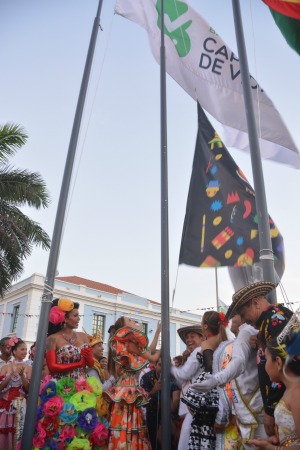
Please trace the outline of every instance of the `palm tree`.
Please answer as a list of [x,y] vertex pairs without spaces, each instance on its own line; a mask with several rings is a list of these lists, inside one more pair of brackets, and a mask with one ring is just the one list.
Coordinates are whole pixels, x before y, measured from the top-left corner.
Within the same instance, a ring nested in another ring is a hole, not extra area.
[[19,208],[26,206],[33,207],[37,209],[47,207],[49,202],[49,195],[47,191],[45,183],[39,173],[14,168],[8,164],[8,157],[12,156],[26,143],[28,136],[22,127],[18,125],[8,123],[0,126],[0,295],[3,296],[5,292],[23,271],[23,262],[32,252],[33,246],[37,245],[41,245],[44,250],[50,248],[50,239],[48,235],[41,227],[38,223],[32,220],[22,212]]

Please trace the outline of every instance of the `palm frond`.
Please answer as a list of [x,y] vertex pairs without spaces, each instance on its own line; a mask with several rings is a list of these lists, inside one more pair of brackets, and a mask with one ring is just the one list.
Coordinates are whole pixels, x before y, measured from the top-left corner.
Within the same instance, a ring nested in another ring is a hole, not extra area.
[[8,157],[14,155],[17,150],[23,146],[26,142],[28,137],[23,127],[19,125],[12,123],[7,123],[0,126],[0,158],[3,162],[7,161]]
[[38,209],[41,207],[47,207],[50,201],[50,197],[45,184],[40,174],[36,172],[30,172],[26,170],[15,169],[10,166],[0,167],[0,199],[6,200],[16,204],[18,206],[32,206]]

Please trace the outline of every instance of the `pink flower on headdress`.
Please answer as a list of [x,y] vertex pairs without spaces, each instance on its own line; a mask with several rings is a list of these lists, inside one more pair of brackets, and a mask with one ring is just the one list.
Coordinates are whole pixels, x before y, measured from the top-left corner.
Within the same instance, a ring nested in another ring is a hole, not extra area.
[[64,322],[65,320],[65,312],[61,311],[57,306],[55,306],[51,308],[50,313],[49,320],[52,324],[57,325]]
[[11,347],[15,346],[18,343],[19,339],[18,337],[14,336],[12,337],[8,340],[7,345],[9,345]]

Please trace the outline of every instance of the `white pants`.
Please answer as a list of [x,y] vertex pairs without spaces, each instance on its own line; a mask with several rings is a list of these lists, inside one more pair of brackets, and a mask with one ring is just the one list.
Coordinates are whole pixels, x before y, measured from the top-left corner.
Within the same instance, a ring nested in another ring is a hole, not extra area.
[[186,415],[185,415],[180,434],[180,437],[178,445],[178,450],[186,450],[188,449],[188,445],[191,429],[191,425],[193,417],[192,416],[188,411]]
[[[254,439],[263,438],[263,439],[267,439],[268,437],[265,431],[263,420],[264,415],[262,413],[259,417],[259,422],[258,427],[255,431],[254,435]],[[243,444],[245,450],[253,450],[253,446],[247,445],[248,444]]]

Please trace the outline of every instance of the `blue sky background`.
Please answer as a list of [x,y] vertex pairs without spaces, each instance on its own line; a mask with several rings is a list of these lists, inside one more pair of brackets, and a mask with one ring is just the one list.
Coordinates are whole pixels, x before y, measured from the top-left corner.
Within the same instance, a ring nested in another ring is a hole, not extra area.
[[[143,29],[113,13],[114,1],[104,0],[101,21],[103,31],[99,33],[92,74],[78,148],[68,212],[58,266],[60,276],[76,275],[108,284],[160,302],[160,102],[159,67],[151,54],[147,36]],[[28,143],[11,162],[16,166],[40,172],[46,181],[52,200],[50,207],[44,211],[25,211],[52,235],[61,182],[86,55],[98,0],[0,0],[0,50],[1,58],[0,81],[0,123],[13,122],[21,124],[29,135]],[[241,4],[250,71],[276,105],[299,148],[300,144],[300,98],[299,94],[300,58],[286,43],[267,8],[260,0],[243,0]],[[167,89],[169,179],[170,297],[175,285],[181,236],[197,131],[197,104],[168,76]],[[269,212],[285,238],[286,270],[282,282],[290,301],[300,301],[299,255],[300,251],[299,226],[300,171],[264,160],[263,166]],[[214,270],[180,266],[174,305],[183,310],[214,306],[216,297]],[[190,4],[204,17],[230,47],[237,54],[231,3],[218,0],[191,0]],[[24,278],[35,272],[46,274],[49,253],[36,248],[25,264]],[[226,268],[219,270],[219,297],[228,304],[234,291]],[[248,178],[252,181],[250,156],[232,148],[231,154]],[[213,123],[222,137],[222,125]]]

